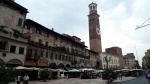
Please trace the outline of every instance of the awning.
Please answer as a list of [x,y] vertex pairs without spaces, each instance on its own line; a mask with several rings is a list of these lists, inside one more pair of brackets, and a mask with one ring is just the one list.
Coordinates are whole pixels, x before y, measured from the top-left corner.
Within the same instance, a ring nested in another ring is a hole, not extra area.
[[68,71],[73,70],[71,67],[66,67],[64,68]]
[[20,66],[16,66],[18,67],[14,67],[14,69],[19,70],[34,70],[31,68]]
[[103,70],[95,70],[96,73],[103,72]]
[[65,70],[65,67],[58,67],[58,69]]
[[66,72],[65,67],[58,67],[58,71],[61,72]]
[[95,69],[89,68],[85,68],[83,69],[79,69],[79,70],[84,72],[85,71],[95,71]]
[[72,70],[67,71],[69,72],[82,72],[80,70],[76,69],[72,69]]

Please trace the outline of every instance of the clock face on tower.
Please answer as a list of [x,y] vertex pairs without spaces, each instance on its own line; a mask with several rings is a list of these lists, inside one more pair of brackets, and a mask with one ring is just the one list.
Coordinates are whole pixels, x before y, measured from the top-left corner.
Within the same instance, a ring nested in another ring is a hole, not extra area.
[[96,28],[96,31],[99,36],[100,34],[100,29],[98,28]]

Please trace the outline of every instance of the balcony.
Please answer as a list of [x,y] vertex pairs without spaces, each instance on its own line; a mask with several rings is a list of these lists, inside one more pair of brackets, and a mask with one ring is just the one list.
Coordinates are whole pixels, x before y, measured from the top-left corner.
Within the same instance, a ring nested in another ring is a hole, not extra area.
[[58,46],[54,46],[56,47],[52,47],[52,50],[54,50],[59,52],[66,53],[66,48],[64,47]]
[[9,28],[5,26],[0,26],[0,36],[7,38],[8,38],[19,41],[24,42],[26,42],[27,43],[29,38],[29,34],[26,33],[26,34],[21,33],[17,30],[10,28]]
[[39,42],[29,41],[29,44],[35,46],[41,47],[44,48],[48,48],[48,46],[40,43]]
[[30,55],[27,55],[26,58],[28,60],[38,60],[39,58],[39,56],[35,57],[34,55],[34,57]]

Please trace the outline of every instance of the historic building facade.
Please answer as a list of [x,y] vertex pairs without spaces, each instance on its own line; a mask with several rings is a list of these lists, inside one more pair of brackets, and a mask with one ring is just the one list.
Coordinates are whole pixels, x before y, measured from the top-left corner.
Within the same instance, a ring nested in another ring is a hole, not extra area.
[[150,49],[148,49],[145,53],[145,55],[142,59],[142,67],[145,68],[149,68],[150,66]]
[[[106,69],[107,67],[107,66],[109,67],[107,68],[118,69],[120,66],[119,61],[119,57],[115,55],[106,53],[107,52],[103,52],[100,54],[102,61],[102,69]],[[108,60],[108,66],[107,63],[106,61],[107,57],[109,61]]]
[[106,53],[107,53],[118,56],[119,58],[119,63],[120,67],[118,68],[123,69],[124,67],[124,61],[123,60],[122,49],[118,47],[110,47],[112,48],[107,48],[105,49]]
[[0,0],[0,62],[3,62],[7,64],[7,65],[16,66],[20,65],[24,65],[24,61],[26,53],[27,45],[29,36],[29,31],[25,25],[24,25],[26,18],[27,13],[28,13],[27,9],[14,2],[13,0]]
[[136,67],[135,68],[136,63],[135,60],[136,62],[135,57],[133,53],[127,53],[127,54],[123,56],[124,61],[125,65],[125,68],[130,69],[135,69]]
[[66,34],[60,34],[54,31],[54,29],[49,29],[34,21],[29,19],[26,20],[28,26],[30,27],[30,39],[28,48],[28,52],[26,56],[25,66],[32,66],[43,67],[47,67],[54,68],[55,65],[59,67],[66,66],[67,68],[67,66],[79,68],[91,67],[91,68],[96,66],[96,64],[97,63],[93,62],[92,57],[94,57],[98,56],[98,54],[94,52],[89,51],[91,50],[86,49],[87,46],[85,46],[84,42],[81,42],[81,39],[75,36],[71,36]]
[[[99,54],[97,51],[87,49],[87,46],[83,43],[85,42],[81,42],[81,39],[75,36],[71,36],[67,34],[60,34],[56,32],[52,29],[47,28],[40,24],[32,20],[26,18],[27,13],[28,13],[27,9],[18,4],[13,0],[1,0],[0,3],[0,31],[0,62],[4,62],[9,65],[18,66],[20,65],[30,67],[41,67],[52,68],[54,69],[60,67],[65,67],[86,68],[84,67],[93,68],[97,68],[99,64],[98,62]],[[93,15],[89,18],[97,17],[97,15]],[[96,39],[98,40],[97,43],[101,39]],[[98,25],[94,27],[99,27]],[[101,48],[97,50],[100,50],[101,52]],[[99,35],[96,36],[100,37]],[[96,23],[99,21],[95,22]]]

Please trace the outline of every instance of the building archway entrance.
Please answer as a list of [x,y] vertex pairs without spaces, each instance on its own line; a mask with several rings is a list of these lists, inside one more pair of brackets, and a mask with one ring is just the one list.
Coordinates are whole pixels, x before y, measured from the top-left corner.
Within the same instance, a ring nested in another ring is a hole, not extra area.
[[21,61],[17,59],[13,59],[9,60],[6,64],[8,66],[16,67],[17,66],[22,66],[23,65]]

